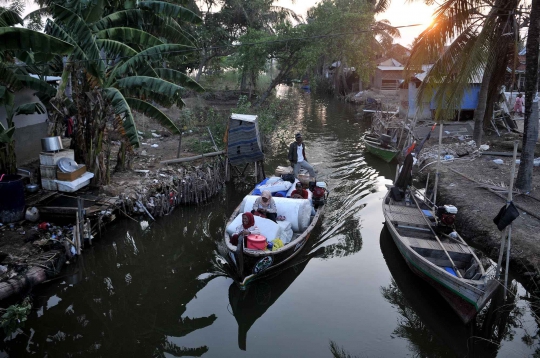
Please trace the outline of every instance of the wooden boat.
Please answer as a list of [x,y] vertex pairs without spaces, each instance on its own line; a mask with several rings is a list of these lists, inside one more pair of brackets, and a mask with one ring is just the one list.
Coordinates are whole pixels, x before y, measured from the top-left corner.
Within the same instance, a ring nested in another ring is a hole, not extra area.
[[396,246],[387,228],[383,227],[380,237],[380,248],[392,278],[390,285],[380,288],[384,298],[393,306],[398,307],[398,311],[405,319],[397,319],[398,328],[393,331],[397,335],[410,341],[412,345],[418,348],[417,352],[419,356],[448,356],[449,349],[456,357],[472,357],[476,356],[495,357],[502,337],[497,332],[497,327],[504,327],[508,318],[502,313],[509,308],[502,309],[504,304],[502,286],[500,286],[490,303],[489,309],[482,311],[479,323],[471,326],[464,325],[462,321],[453,311],[441,295],[426,282],[409,270],[405,261]]
[[[310,216],[310,221],[305,231],[301,232],[293,232],[293,237],[289,243],[282,247],[274,251],[266,250],[255,250],[244,247],[242,251],[236,246],[231,244],[229,235],[225,229],[224,239],[228,252],[229,256],[236,268],[239,278],[239,285],[242,287],[257,279],[265,275],[276,268],[281,266],[296,256],[307,243],[313,230],[321,219],[325,206],[322,204],[315,207],[315,215]],[[238,215],[242,213],[243,201],[233,212],[225,227],[229,226]],[[328,195],[328,191],[326,193],[325,201]],[[299,200],[289,198],[288,200]]]
[[493,279],[488,279],[481,263],[469,246],[463,242],[455,241],[450,236],[444,235],[440,240],[434,230],[435,222],[427,219],[422,210],[431,212],[431,208],[416,197],[417,193],[412,189],[407,189],[413,201],[419,201],[419,208],[413,203],[408,203],[404,200],[396,201],[388,191],[383,204],[383,210],[386,224],[395,243],[411,270],[435,287],[459,316],[464,323],[468,323],[487,303],[498,286],[498,282]]
[[[396,187],[391,186],[383,202],[383,211],[386,225],[395,243],[411,270],[428,282],[440,293],[458,315],[464,323],[469,323],[491,298],[498,286],[498,282],[494,279],[488,279],[482,264],[473,251],[455,231],[449,235],[445,233],[441,221],[431,205],[427,205],[427,199],[412,186],[401,184],[409,182],[407,170],[403,169],[396,183]],[[405,199],[396,200],[398,190]]]
[[399,153],[400,151],[396,148],[386,143],[376,134],[369,133],[364,136],[364,141],[367,151],[380,158],[387,162],[391,162]]

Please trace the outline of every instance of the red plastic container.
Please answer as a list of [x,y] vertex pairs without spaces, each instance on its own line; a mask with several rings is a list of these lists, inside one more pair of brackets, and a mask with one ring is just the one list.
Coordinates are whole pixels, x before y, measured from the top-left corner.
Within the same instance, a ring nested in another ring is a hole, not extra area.
[[248,249],[259,250],[265,250],[267,246],[267,242],[265,237],[261,235],[258,235],[252,234],[247,236],[247,247]]

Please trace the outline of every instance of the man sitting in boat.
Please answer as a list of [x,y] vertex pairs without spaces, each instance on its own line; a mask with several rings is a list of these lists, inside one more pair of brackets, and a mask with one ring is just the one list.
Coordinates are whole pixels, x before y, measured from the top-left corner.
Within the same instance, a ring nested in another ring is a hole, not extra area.
[[276,222],[277,216],[277,208],[274,200],[270,191],[266,190],[262,192],[260,197],[255,200],[251,213],[254,215],[260,216],[271,220]]
[[291,192],[291,196],[289,197],[296,199],[308,199],[309,195],[308,191],[305,189],[303,189],[302,184],[301,182],[296,182],[295,189],[295,190]]
[[253,214],[247,212],[242,214],[242,224],[237,227],[234,233],[230,238],[231,245],[238,246],[238,239],[240,235],[245,236],[252,234],[260,234],[260,230],[255,224],[255,220]]
[[293,168],[294,177],[298,177],[298,174],[301,167],[306,169],[311,177],[314,178],[316,177],[315,172],[312,166],[308,163],[307,158],[305,152],[305,147],[301,133],[296,133],[295,138],[295,142],[291,143],[289,149],[288,158]]

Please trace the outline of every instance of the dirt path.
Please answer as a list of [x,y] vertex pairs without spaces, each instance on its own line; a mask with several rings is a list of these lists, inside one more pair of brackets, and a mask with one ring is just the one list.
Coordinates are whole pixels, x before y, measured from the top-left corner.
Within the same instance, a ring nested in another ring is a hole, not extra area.
[[[437,204],[451,204],[458,207],[457,227],[469,243],[481,249],[493,260],[497,261],[499,254],[501,233],[492,221],[506,201],[512,157],[481,155],[476,154],[462,157],[457,160],[445,162],[441,165]],[[533,288],[540,288],[540,167],[535,167],[533,175],[533,190],[528,195],[514,194],[513,202],[518,206],[520,216],[513,222],[512,231],[511,267],[513,271],[523,275]],[[510,153],[509,143],[513,143],[513,139],[519,139],[519,135],[509,134],[501,137],[491,136],[485,136],[486,142],[490,143],[490,151],[497,151]],[[436,163],[422,170],[420,177],[424,181],[428,170],[433,184]],[[484,187],[489,186],[499,192],[499,196]],[[457,142],[457,140],[445,139],[444,143]],[[502,160],[504,164],[495,164],[494,159]],[[431,143],[431,151],[436,147],[436,143]],[[429,146],[424,150],[430,150]]]

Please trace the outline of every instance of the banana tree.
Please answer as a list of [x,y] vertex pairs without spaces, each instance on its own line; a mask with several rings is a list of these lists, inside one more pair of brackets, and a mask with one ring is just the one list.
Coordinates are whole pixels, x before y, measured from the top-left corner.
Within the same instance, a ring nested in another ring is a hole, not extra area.
[[[102,145],[109,142],[103,136],[108,134],[96,132],[95,127],[115,129],[125,138],[121,151],[130,146],[136,147],[140,144],[132,111],[137,111],[155,119],[174,133],[181,133],[174,123],[158,106],[168,107],[174,104],[181,108],[184,104],[180,95],[187,89],[202,92],[203,88],[183,72],[166,67],[166,60],[172,57],[187,58],[194,52],[193,38],[184,30],[186,24],[198,24],[202,20],[192,12],[175,4],[157,1],[139,1],[134,8],[122,8],[107,15],[101,1],[81,1],[76,7],[72,1],[49,1],[47,11],[52,15],[44,31],[73,45],[74,49],[62,71],[62,83],[59,87],[56,97],[64,97],[64,88],[72,75],[72,82],[79,92],[73,99],[80,119],[76,126],[84,137],[75,136],[75,140],[84,152],[79,156],[96,175],[107,181],[103,175],[98,175],[103,166],[95,163],[108,163],[107,155],[103,153]],[[94,100],[88,101],[87,93],[97,90],[101,91],[94,99],[102,98],[108,107],[101,109],[101,117],[95,115]],[[95,121],[84,115],[91,113]]]
[[41,95],[45,96],[54,94],[54,89],[45,82],[32,77],[23,69],[15,64],[14,58],[36,58],[47,59],[55,55],[68,54],[72,51],[72,45],[51,36],[24,28],[15,27],[13,26],[24,23],[20,15],[21,7],[15,3],[9,8],[0,7],[0,106],[4,106],[6,113],[6,119],[0,118],[0,173],[13,174],[16,170],[16,158],[14,140],[15,129],[14,118],[19,115],[38,113],[45,113],[45,107],[40,103],[31,103],[15,106],[15,93],[23,88],[30,88],[35,90]]

